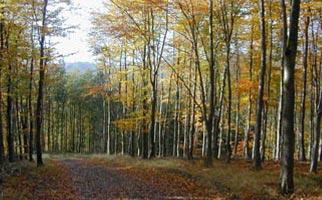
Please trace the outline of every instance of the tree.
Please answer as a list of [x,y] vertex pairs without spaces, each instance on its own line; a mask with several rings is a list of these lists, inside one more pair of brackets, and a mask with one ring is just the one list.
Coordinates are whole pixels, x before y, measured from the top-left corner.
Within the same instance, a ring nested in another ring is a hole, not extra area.
[[[4,68],[4,64],[2,61],[0,64],[0,165],[2,165],[4,161],[4,152],[3,135],[4,135],[3,128],[3,120],[2,116],[3,108],[2,103],[3,99],[2,94],[2,86],[1,82],[2,76],[2,72]],[[4,50],[5,52],[4,45],[4,22],[3,15],[0,21],[0,60],[3,60],[4,56]],[[3,4],[3,0],[1,3]],[[3,10],[1,13],[3,14]]]
[[[283,90],[285,95],[283,101],[282,124],[283,148],[282,152],[281,165],[281,190],[283,194],[290,194],[294,192],[294,182],[293,178],[294,168],[294,151],[295,147],[294,134],[294,112],[295,96],[294,79],[296,60],[298,40],[298,36],[300,7],[300,0],[293,0],[291,7],[289,27],[288,36],[286,34],[284,37],[283,44],[285,51],[283,52],[285,60],[284,65],[284,71]],[[284,14],[283,21],[283,28],[284,32],[287,32],[287,28],[286,15]],[[281,5],[282,12],[286,13],[285,1],[281,0]]]
[[36,111],[36,140],[37,162],[37,166],[41,166],[43,165],[42,154],[41,137],[41,133],[43,120],[43,108],[44,90],[45,68],[46,64],[45,49],[45,40],[46,36],[47,20],[47,12],[48,0],[44,0],[43,3],[42,18],[42,22],[40,39],[39,43],[40,47],[40,62],[38,90],[37,106]]
[[29,151],[29,161],[33,161],[34,143],[34,138],[33,140],[34,132],[34,116],[32,96],[33,89],[33,85],[34,67],[34,50],[35,52],[34,45],[34,28],[32,23],[31,30],[31,50],[30,69],[29,90],[28,104],[29,114]]
[[265,4],[264,0],[260,0],[259,3],[260,19],[261,41],[261,62],[259,79],[258,94],[257,102],[256,123],[255,131],[254,152],[254,167],[255,169],[259,169],[261,168],[261,164],[260,147],[261,135],[262,125],[263,111],[264,103],[263,99],[265,87],[265,83],[266,63],[266,36],[265,9]]
[[300,123],[301,127],[300,129],[301,133],[300,138],[300,142],[299,147],[300,145],[300,151],[299,160],[304,161],[306,161],[305,148],[304,139],[305,141],[305,118],[306,106],[307,86],[307,82],[308,54],[308,44],[309,46],[308,31],[310,22],[310,18],[308,15],[305,19],[305,27],[304,31],[305,39],[303,59],[303,66],[304,70],[303,75],[303,87],[301,105],[301,114]]

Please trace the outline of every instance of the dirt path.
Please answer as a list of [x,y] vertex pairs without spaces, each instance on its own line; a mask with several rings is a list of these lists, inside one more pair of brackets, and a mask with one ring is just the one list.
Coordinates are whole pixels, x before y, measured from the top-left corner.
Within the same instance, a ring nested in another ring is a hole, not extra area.
[[[163,172],[152,170],[143,171],[139,170],[138,171],[124,167],[108,166],[90,162],[87,160],[64,160],[58,161],[69,169],[73,184],[75,189],[82,200],[92,200],[115,199],[193,199],[204,199],[206,195],[210,199],[221,199],[208,194],[204,191],[199,191],[200,188],[197,185],[183,177],[178,175],[173,176],[170,172]],[[173,177],[173,180],[166,180],[170,177]]]

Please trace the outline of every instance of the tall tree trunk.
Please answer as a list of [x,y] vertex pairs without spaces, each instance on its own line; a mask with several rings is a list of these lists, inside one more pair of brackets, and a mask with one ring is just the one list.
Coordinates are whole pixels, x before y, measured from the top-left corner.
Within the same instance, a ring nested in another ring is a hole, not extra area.
[[33,140],[33,136],[34,118],[33,110],[32,99],[32,91],[33,79],[33,75],[34,61],[33,56],[32,54],[30,65],[30,72],[29,89],[28,100],[29,118],[29,152],[29,161],[33,161],[33,144],[34,146]]
[[266,30],[265,25],[266,27],[265,20],[265,5],[264,0],[260,0],[259,3],[259,7],[261,37],[261,62],[259,79],[258,94],[257,102],[256,123],[255,130],[254,151],[254,169],[260,169],[261,167],[260,144],[261,138],[262,122],[262,118],[264,103],[263,99],[264,95],[265,84],[266,62]]
[[177,113],[178,117],[177,122],[177,139],[176,152],[176,156],[179,157],[181,156],[181,93],[180,84],[178,80],[178,85],[179,83],[178,87],[177,85],[179,94],[178,99],[178,108]]
[[317,60],[317,55],[318,49],[316,44],[317,40],[314,30],[313,23],[312,23],[313,53],[311,54],[312,56],[312,69],[313,81],[315,88],[315,111],[313,127],[315,129],[312,131],[311,146],[311,159],[310,172],[312,173],[316,173],[317,171],[319,153],[320,133],[320,126],[322,114],[322,90],[321,85],[322,75],[321,66],[318,67]]
[[[239,136],[240,118],[240,106],[241,108],[240,102],[241,96],[239,92],[237,92],[237,96],[236,115],[236,123],[234,145],[234,155],[236,156],[238,152]],[[236,67],[236,89],[238,89],[240,82],[240,68],[239,61],[240,63],[239,54],[239,45],[235,45],[237,46],[237,50]],[[236,35],[238,34],[236,31]]]
[[22,116],[21,118],[22,107],[19,107],[19,103],[18,101],[19,99],[17,95],[16,96],[15,107],[14,112],[15,110],[15,122],[16,136],[18,140],[19,155],[19,159],[22,160],[23,156],[23,144],[22,139],[23,129],[22,124],[23,126]]
[[43,165],[42,155],[41,140],[41,135],[43,116],[43,104],[44,94],[45,64],[45,52],[44,54],[45,46],[46,25],[46,24],[48,0],[44,0],[43,10],[42,17],[42,24],[40,42],[40,64],[39,75],[38,96],[37,100],[36,121],[36,141],[37,161],[37,166],[39,166]]
[[168,121],[170,113],[170,103],[171,101],[172,81],[173,74],[170,75],[170,80],[168,92],[167,104],[166,105],[165,118],[163,123],[162,138],[162,156],[166,156],[167,154],[166,137],[166,133],[168,129]]
[[50,153],[51,153],[51,149],[52,137],[52,128],[54,124],[53,125],[52,114],[53,110],[52,105],[53,107],[51,98],[48,98],[48,118],[47,135],[47,152]]
[[[283,145],[281,165],[281,190],[283,194],[289,194],[294,192],[294,182],[293,178],[294,166],[294,137],[295,139],[294,130],[294,111],[295,97],[294,76],[295,72],[296,58],[298,39],[298,29],[300,9],[300,0],[293,0],[291,7],[289,36],[288,36],[287,40],[283,39],[283,45],[285,48],[285,52],[283,52],[285,58],[283,88],[284,93],[285,97],[283,102],[282,125]],[[284,0],[281,0],[282,8],[282,12],[286,13],[285,3]],[[286,16],[284,13],[284,32],[287,26],[286,20]]]
[[[2,106],[3,101],[2,96],[2,86],[1,82],[2,76],[2,71],[4,68],[4,63],[2,62],[0,62],[0,165],[2,165],[4,161],[4,151],[3,134],[4,134],[3,129],[3,123],[2,114],[3,110]],[[0,59],[2,60],[4,57],[4,22],[3,18],[0,22]],[[2,8],[2,12],[3,14],[3,10]]]
[[[244,156],[246,159],[250,159],[249,137],[251,130],[252,112],[253,108],[252,103],[252,90],[249,90],[249,94],[248,99],[249,97],[248,112],[247,110],[248,114],[247,125],[245,130],[244,141],[243,152],[244,150]],[[253,55],[254,37],[254,25],[252,25],[251,28],[251,33],[250,50],[250,54],[249,73],[249,80],[251,84],[253,80],[252,75],[253,77]]]
[[148,76],[147,75],[146,73],[147,67],[146,59],[147,55],[147,46],[145,43],[144,47],[143,60],[143,71],[144,69],[142,80],[142,87],[144,88],[143,95],[143,99],[142,103],[143,107],[143,125],[141,135],[141,151],[142,149],[141,155],[143,159],[147,159],[148,157],[148,129],[146,117],[146,113],[148,110],[147,103],[148,93],[146,90],[148,84],[146,80]]
[[227,134],[225,147],[226,151],[226,163],[229,163],[231,158],[231,154],[232,152],[230,143],[231,141],[231,123],[232,105],[232,94],[231,79],[230,54],[230,41],[229,44],[226,45],[227,47],[226,57],[227,71],[228,92],[228,130]]
[[[195,126],[195,116],[196,105],[194,100],[193,101],[192,99],[192,103],[191,120],[189,123],[190,123],[189,136],[189,144],[188,159],[191,160],[193,159],[194,144]],[[197,82],[197,74],[195,69],[194,77],[195,76],[194,80],[193,93],[193,97],[194,99],[196,98]]]
[[[132,112],[134,113],[136,109],[136,101],[135,96],[136,90],[135,75],[133,72],[132,77],[132,85],[133,83],[132,90]],[[130,151],[129,152],[132,157],[136,156],[135,155],[135,130],[132,130],[131,132],[129,144]],[[134,57],[134,51],[133,53],[133,60],[132,65],[135,66]]]
[[281,68],[280,89],[280,95],[278,113],[278,119],[276,137],[276,143],[275,160],[279,160],[283,151],[283,147],[282,143],[284,143],[283,138],[284,140],[283,133],[283,121],[284,101],[284,90],[285,68],[285,56],[287,47],[288,31],[287,16],[287,12],[285,2],[285,0],[280,0],[281,11],[282,25],[281,33],[282,35],[282,47]]
[[71,135],[70,150],[73,154],[75,151],[75,141],[76,125],[76,114],[75,107],[74,103],[71,103],[71,114],[70,118],[71,126]]
[[[13,96],[12,85],[12,73],[13,73],[11,64],[8,65],[8,69],[9,75],[8,73],[7,92],[7,136],[8,150],[8,154],[9,162],[14,162],[14,145],[13,126],[13,115],[12,117],[13,111],[13,101],[12,94]],[[8,44],[8,41],[7,42]],[[7,46],[8,48],[8,45]]]
[[149,134],[150,141],[149,156],[147,157],[151,158],[155,157],[156,148],[155,145],[155,123],[156,119],[157,101],[157,74],[154,73],[154,75],[152,83],[152,90],[151,113],[150,117]]
[[24,107],[22,124],[23,134],[23,140],[24,154],[24,158],[27,159],[28,157],[28,132],[29,134],[28,129],[28,99],[25,100],[27,101],[25,101],[27,105],[24,105],[23,103],[23,99],[21,98],[20,102],[20,106],[23,107]]
[[175,109],[174,127],[173,134],[173,152],[172,154],[174,157],[177,156],[177,148],[179,137],[178,139],[179,125],[179,116],[180,96],[180,92],[178,84],[179,84],[179,80],[177,77],[176,84],[176,92]]
[[[209,38],[210,38],[209,45],[210,52],[209,61],[209,77],[210,87],[209,102],[209,106],[208,110],[205,104],[205,96],[204,85],[202,80],[202,76],[200,70],[200,64],[198,60],[198,69],[200,81],[202,89],[203,101],[204,116],[206,126],[207,134],[207,155],[205,161],[205,166],[207,167],[212,166],[213,156],[212,147],[213,121],[215,109],[215,81],[216,83],[215,76],[215,64],[214,43],[214,32],[213,28],[214,10],[214,5],[213,0],[209,0]],[[199,61],[199,54],[198,53],[196,57]],[[195,48],[199,48],[196,42],[195,47]],[[208,117],[207,115],[208,112]]]
[[66,138],[64,140],[64,129],[65,113],[65,102],[63,102],[62,105],[62,107],[60,119],[60,152],[64,152],[64,142]]
[[270,0],[269,3],[269,7],[270,27],[269,25],[270,33],[270,39],[269,44],[270,48],[269,55],[269,61],[267,79],[267,98],[264,109],[264,115],[263,117],[264,121],[264,125],[262,133],[261,149],[260,147],[261,153],[261,160],[264,161],[266,157],[266,139],[268,130],[271,126],[273,121],[272,117],[269,123],[268,117],[270,112],[270,107],[269,103],[271,98],[271,86],[272,76],[273,56],[273,24],[274,22],[272,18],[272,0]]
[[162,120],[163,114],[162,116],[163,104],[163,99],[164,87],[162,82],[161,84],[161,88],[160,101],[159,99],[160,103],[159,112],[160,113],[158,126],[158,156],[161,157],[162,155],[162,148],[163,144],[161,143],[163,143],[162,138],[162,130],[163,128],[162,123],[163,125]]
[[315,127],[313,143],[311,158],[310,172],[317,173],[318,160],[319,154],[318,156],[319,151],[320,135],[321,120],[322,114],[322,91],[321,89],[319,96],[318,104],[316,114],[315,123]]
[[112,146],[111,141],[112,143],[111,134],[111,104],[110,97],[108,97],[107,103],[106,107],[107,105],[107,145],[106,143],[107,147],[107,155],[111,155],[111,148]]
[[[308,151],[308,157],[311,158],[312,156],[312,151],[311,151],[313,146],[314,132],[314,120],[315,112],[314,110],[315,106],[314,93],[315,92],[311,92],[310,99],[310,135]],[[311,68],[311,82],[310,89],[313,91],[314,89],[313,70]],[[314,66],[310,67],[312,68]]]
[[302,92],[301,109],[300,128],[299,155],[299,160],[302,161],[306,161],[305,148],[305,116],[306,108],[307,80],[308,57],[308,33],[310,21],[310,17],[306,17],[305,21],[304,38],[305,38],[304,45],[303,65],[304,70],[303,75],[303,88]]
[[[111,93],[111,89],[109,87],[108,92],[108,98],[106,104],[107,102],[106,108],[107,106],[107,142],[106,146],[107,145],[106,149],[107,151],[107,155],[111,155],[112,146],[111,142],[112,144],[111,134],[112,136],[111,131],[111,95],[110,97]],[[111,71],[109,68],[108,73],[108,80],[110,80]],[[110,58],[109,61],[110,63]],[[111,62],[110,65],[111,67]]]
[[107,139],[106,130],[106,122],[107,118],[106,107],[106,102],[105,95],[103,95],[102,98],[102,105],[103,113],[102,128],[102,146],[103,152],[107,152],[105,151],[107,146],[106,147],[107,141],[106,137]]

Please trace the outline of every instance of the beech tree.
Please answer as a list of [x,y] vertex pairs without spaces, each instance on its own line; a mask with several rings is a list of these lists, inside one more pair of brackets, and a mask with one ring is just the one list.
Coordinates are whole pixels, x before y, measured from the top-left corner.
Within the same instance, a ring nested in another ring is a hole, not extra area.
[[283,14],[283,29],[284,33],[289,33],[286,35],[284,35],[283,45],[284,47],[283,56],[285,60],[284,63],[283,92],[284,90],[283,107],[282,124],[283,146],[281,162],[281,189],[283,193],[288,194],[294,192],[294,182],[293,178],[294,168],[294,152],[295,146],[294,123],[294,116],[295,94],[294,79],[296,60],[297,49],[298,39],[299,19],[300,9],[300,1],[296,0],[293,0],[291,6],[289,28],[288,30],[288,25],[286,22],[286,8],[284,0],[281,1],[281,6]]
[[262,0],[259,1],[260,19],[261,41],[261,61],[259,83],[258,94],[257,103],[256,124],[255,131],[254,152],[254,167],[257,169],[261,168],[261,164],[260,147],[261,136],[263,112],[264,103],[263,100],[265,84],[266,62],[266,33],[265,12],[265,2]]

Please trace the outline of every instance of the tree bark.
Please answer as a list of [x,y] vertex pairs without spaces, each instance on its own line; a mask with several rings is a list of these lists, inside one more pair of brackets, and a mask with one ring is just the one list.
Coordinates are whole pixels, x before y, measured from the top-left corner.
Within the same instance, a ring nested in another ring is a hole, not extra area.
[[[293,178],[294,168],[294,152],[295,146],[294,137],[295,139],[294,130],[294,113],[295,95],[294,78],[295,72],[296,58],[298,39],[298,29],[300,9],[300,0],[293,0],[291,7],[289,31],[289,35],[286,41],[284,38],[283,42],[285,49],[283,53],[285,58],[284,68],[284,72],[283,89],[285,97],[283,100],[282,125],[283,144],[281,166],[281,190],[283,194],[290,194],[294,192],[294,182]],[[284,14],[286,11],[285,4],[284,0],[281,0],[282,7]],[[287,26],[286,21],[284,20],[284,32]]]
[[180,97],[180,92],[178,84],[179,84],[179,80],[177,77],[176,84],[176,93],[175,110],[174,124],[173,137],[173,152],[172,154],[174,157],[177,156],[177,148],[179,137],[178,139],[179,125],[179,115]]
[[302,161],[306,161],[305,148],[305,118],[306,106],[307,86],[307,78],[308,58],[308,32],[310,21],[310,17],[306,17],[305,21],[304,38],[305,38],[304,45],[303,65],[304,70],[303,75],[303,86],[301,104],[301,109],[300,128],[299,155],[299,160]]
[[261,163],[260,148],[261,136],[263,111],[264,103],[263,99],[264,95],[265,84],[266,62],[266,30],[265,25],[266,27],[265,18],[265,5],[264,0],[260,0],[259,3],[260,26],[261,34],[261,62],[259,79],[258,94],[257,102],[256,123],[255,130],[254,151],[254,162],[253,164],[255,169],[260,169],[261,167]]
[[43,116],[43,104],[44,94],[45,64],[45,52],[44,54],[45,46],[46,25],[46,24],[48,0],[44,0],[43,10],[42,17],[42,22],[40,42],[40,60],[39,79],[37,104],[36,117],[36,141],[37,161],[37,166],[41,166],[43,165],[42,154],[41,139],[41,135]]
[[314,136],[312,150],[311,158],[310,171],[312,173],[317,173],[318,161],[318,156],[319,158],[318,152],[319,154],[320,133],[321,122],[322,112],[322,91],[321,89],[319,96],[317,111],[316,110],[315,127]]
[[[15,155],[14,146],[13,125],[13,115],[12,117],[13,111],[13,101],[12,94],[13,96],[12,85],[12,75],[13,73],[12,66],[9,62],[8,69],[8,73],[7,92],[7,136],[8,150],[8,154],[9,162],[14,162],[14,153]],[[8,47],[8,40],[7,42],[7,49]]]
[[[3,126],[2,111],[3,113],[2,103],[3,99],[2,98],[2,86],[1,81],[2,75],[2,71],[4,68],[4,63],[2,62],[0,62],[0,165],[2,165],[4,161],[4,151],[3,134],[4,134],[3,130]],[[4,57],[4,22],[3,18],[0,22],[0,59],[2,60]],[[3,14],[3,10],[2,8],[2,12]]]
[[[252,112],[253,108],[252,103],[252,90],[249,90],[249,94],[248,96],[249,100],[248,109],[248,116],[246,130],[245,128],[244,143],[243,147],[244,155],[245,159],[250,159],[249,137],[251,130]],[[251,28],[251,33],[250,48],[249,46],[250,51],[249,54],[250,54],[249,73],[249,80],[251,84],[253,80],[253,55],[254,37],[254,25],[252,25]]]

